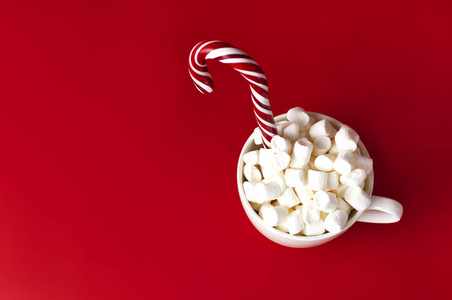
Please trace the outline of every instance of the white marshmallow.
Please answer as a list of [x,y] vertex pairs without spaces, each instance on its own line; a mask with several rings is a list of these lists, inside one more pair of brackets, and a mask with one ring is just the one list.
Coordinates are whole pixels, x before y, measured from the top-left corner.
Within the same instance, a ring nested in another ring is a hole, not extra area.
[[309,201],[312,201],[314,194],[314,192],[303,185],[304,186],[299,186],[295,187],[295,189],[296,193],[302,204],[304,204]]
[[359,155],[355,155],[356,159],[353,168],[358,168],[363,169],[368,175],[372,170],[373,164],[373,160],[370,158],[363,156]]
[[272,138],[271,143],[271,148],[276,152],[280,151],[284,151],[288,153],[291,153],[292,149],[292,145],[290,141],[278,135],[276,135]]
[[277,135],[282,136],[283,132],[283,129],[289,125],[291,123],[288,121],[281,121],[277,123],[276,124]]
[[280,196],[281,190],[281,189],[278,183],[264,179],[264,180],[260,182],[255,185],[255,198],[256,202],[261,203],[266,202],[264,201],[273,200]]
[[348,217],[347,213],[342,210],[336,210],[336,211],[329,213],[327,217],[325,218],[324,222],[324,226],[326,230],[332,233],[339,233],[344,227],[347,221]]
[[281,205],[285,206],[288,208],[294,207],[296,205],[300,204],[300,200],[295,193],[293,189],[289,187],[284,190],[277,199],[280,204]]
[[262,137],[262,135],[259,127],[256,127],[253,132],[253,136],[254,142],[256,145],[260,145],[263,144]]
[[271,201],[267,201],[263,203],[251,202],[250,203],[250,204],[252,207],[254,211],[259,212],[261,206],[266,203],[268,203]]
[[297,234],[304,228],[304,224],[302,220],[301,212],[300,210],[296,210],[292,212],[287,216],[287,224],[288,232],[293,235]]
[[322,154],[327,153],[331,146],[331,141],[329,137],[319,137],[315,139],[313,143],[313,148],[312,155],[317,156]]
[[318,170],[327,172],[332,171],[334,170],[333,166],[334,160],[337,158],[333,155],[329,154],[321,154],[316,158],[314,162],[315,166]]
[[299,125],[296,123],[292,123],[290,124],[284,128],[283,129],[282,136],[292,142],[297,140],[299,137]]
[[330,154],[336,156],[340,153],[340,151],[337,145],[336,144],[334,139],[332,139],[332,144],[328,152]]
[[310,157],[313,149],[313,145],[312,144],[309,140],[305,138],[301,138],[295,142],[294,147],[293,145],[292,159],[289,165],[293,168],[300,168],[309,163]]
[[261,148],[260,150],[259,148],[259,165],[263,167],[267,167],[272,166],[273,157],[275,153],[274,150],[270,149]]
[[262,180],[262,175],[258,168],[254,166],[245,164],[243,168],[243,172],[246,179],[251,182],[258,182]]
[[[283,232],[288,233],[289,233],[289,231],[287,223],[287,217],[281,224],[276,226],[275,228]],[[290,215],[290,212],[289,213]]]
[[334,189],[334,192],[339,196],[337,197],[344,198],[345,196],[345,194],[347,190],[349,187],[345,185],[341,184],[340,183],[336,189]]
[[338,203],[337,210],[342,210],[346,212],[347,214],[347,215],[351,213],[352,208],[347,202],[342,199],[343,198],[338,197]]
[[335,136],[335,141],[338,147],[341,151],[347,150],[352,152],[356,150],[358,141],[359,141],[359,135],[353,129],[346,125],[343,125],[340,129]]
[[319,171],[309,170],[308,173],[307,188],[316,191],[325,190],[327,189],[328,177],[328,173]]
[[243,184],[243,188],[245,193],[245,195],[248,200],[248,201],[253,202],[255,201],[255,185],[258,183],[254,182],[245,181]]
[[315,223],[309,223],[311,224],[306,223],[304,228],[302,229],[302,233],[307,236],[311,236],[323,234],[325,231],[324,223],[322,219]]
[[370,205],[371,201],[371,197],[363,190],[359,187],[352,187],[348,188],[345,194],[345,200],[354,208],[359,211],[365,210]]
[[352,152],[348,151],[341,151],[338,155],[334,162],[333,167],[335,171],[342,175],[345,175],[351,172],[353,166],[355,161],[355,157]]
[[[313,224],[318,222],[321,218],[320,210],[315,207],[313,201],[311,200],[303,204],[301,208],[302,213],[302,217],[305,223],[308,224]],[[296,208],[297,209],[298,205]]]
[[283,174],[282,171],[276,170],[271,166],[267,166],[269,167],[261,167],[261,171],[264,178],[269,180],[273,179],[273,177],[280,175],[278,174]]
[[314,140],[319,137],[325,137],[329,136],[332,130],[332,126],[328,120],[324,119],[317,122],[310,127],[309,131],[310,137]]
[[287,112],[287,118],[290,122],[295,123],[302,127],[307,125],[309,122],[309,116],[302,108],[298,107],[294,107]]
[[306,178],[305,173],[303,170],[299,169],[292,169],[290,168],[285,170],[284,174],[284,178],[287,185],[287,186],[295,188],[295,187],[302,186],[306,185]]
[[253,165],[253,166],[258,164],[259,162],[259,150],[253,150],[255,151],[251,151],[245,154],[244,153],[243,159],[244,163],[249,165]]
[[270,181],[272,181],[276,182],[280,186],[281,190],[282,191],[286,189],[287,187],[284,177],[284,173],[282,172],[278,172],[278,173],[271,177]]
[[279,151],[273,156],[272,161],[272,165],[273,169],[280,171],[281,171],[287,168],[289,165],[291,159],[290,155],[286,152],[283,151]]
[[320,210],[324,212],[329,213],[333,212],[337,207],[337,199],[336,194],[323,191],[319,191],[314,194],[314,195],[313,199],[315,207]]
[[366,172],[362,169],[355,169],[350,172],[350,173],[346,175],[342,175],[340,178],[341,183],[348,186],[360,186],[364,181],[366,177]]
[[277,226],[283,223],[285,220],[288,214],[288,209],[284,206],[277,206],[275,207],[270,204],[263,204],[260,209],[259,211],[259,215],[260,215],[264,222],[270,226]]
[[300,126],[300,131],[310,132],[309,131],[310,127],[314,124],[316,123],[316,122],[315,118],[310,116],[309,119],[308,123],[304,126]]
[[327,188],[326,191],[329,191],[337,189],[339,184],[339,176],[337,172],[334,171],[329,173],[328,174]]

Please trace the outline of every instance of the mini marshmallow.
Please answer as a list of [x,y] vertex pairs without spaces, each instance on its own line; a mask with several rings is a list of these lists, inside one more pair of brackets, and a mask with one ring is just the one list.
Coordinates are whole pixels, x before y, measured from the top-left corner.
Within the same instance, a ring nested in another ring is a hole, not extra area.
[[360,186],[364,181],[366,177],[366,172],[362,169],[355,169],[350,172],[350,173],[346,175],[342,175],[340,178],[341,183],[348,186]]
[[310,116],[309,119],[308,123],[304,126],[300,126],[300,131],[303,131],[308,132],[311,126],[316,123],[316,121],[314,117]]
[[243,172],[246,179],[251,182],[258,182],[262,180],[262,175],[258,168],[254,166],[245,164],[243,168]]
[[352,187],[348,188],[345,194],[345,200],[354,208],[359,211],[365,210],[370,205],[371,201],[371,197],[363,190],[359,187]]
[[315,166],[318,170],[327,172],[332,171],[334,170],[333,166],[334,160],[337,158],[333,155],[329,154],[321,154],[316,158],[314,162]]
[[271,148],[276,152],[280,151],[284,151],[288,153],[291,153],[292,149],[292,145],[290,141],[278,135],[276,135],[272,138],[271,143]]
[[293,189],[289,187],[284,190],[277,199],[280,204],[281,205],[285,206],[288,208],[294,207],[296,205],[300,204],[300,200],[295,193]]
[[293,147],[292,158],[290,163],[290,167],[293,168],[300,168],[309,163],[310,157],[313,149],[313,145],[312,144],[309,140],[305,138],[300,138],[302,139],[297,140],[294,145]]
[[282,172],[278,172],[277,174],[271,177],[270,181],[272,181],[276,182],[280,186],[281,190],[282,191],[286,189],[287,187],[284,177],[284,173]]
[[345,175],[351,172],[353,166],[355,162],[355,157],[352,152],[348,151],[341,151],[338,155],[334,162],[333,167],[335,171],[342,175]]
[[282,136],[292,142],[297,140],[299,137],[299,125],[296,123],[292,123],[282,129]]
[[370,158],[363,156],[359,155],[355,155],[356,159],[353,168],[358,168],[363,169],[368,175],[372,170],[373,164],[373,160]]
[[334,139],[331,139],[332,143],[330,148],[328,152],[330,154],[336,156],[340,153],[340,151],[337,145],[336,144]]
[[263,176],[265,179],[272,180],[273,178],[274,177],[280,175],[278,174],[283,174],[283,172],[278,170],[275,170],[271,165],[267,167],[261,167],[261,171]]
[[253,150],[255,151],[251,151],[243,155],[243,161],[248,165],[253,165],[253,166],[258,164],[259,162],[259,150]]
[[344,198],[345,196],[345,194],[347,190],[349,187],[345,185],[341,184],[340,183],[336,189],[334,189],[334,192],[339,196],[337,197]]
[[319,171],[309,170],[308,173],[307,188],[308,188],[315,191],[326,190],[327,188],[328,177],[328,173]]
[[332,233],[339,233],[344,227],[347,221],[348,217],[347,213],[342,210],[337,210],[333,212],[332,212],[325,218],[324,222],[324,226],[326,230]]
[[273,169],[280,171],[281,171],[287,168],[289,165],[291,159],[290,155],[287,152],[281,151],[275,154],[272,159],[272,165]]
[[273,181],[268,180],[264,179],[264,180],[260,182],[255,185],[255,198],[256,202],[261,203],[265,201],[272,200],[276,199],[280,195],[281,191],[279,184]]
[[330,134],[332,130],[332,126],[328,120],[324,119],[317,122],[310,127],[309,131],[310,137],[314,140],[319,137],[328,137]]
[[309,223],[311,224],[306,223],[304,228],[302,229],[302,233],[307,236],[311,236],[323,234],[325,231],[324,223],[322,219],[315,223]]
[[352,208],[347,202],[342,199],[343,198],[338,197],[338,205],[336,210],[342,210],[346,212],[347,214],[347,215],[351,213]]
[[263,144],[262,137],[262,135],[259,127],[256,127],[253,132],[253,136],[254,142],[256,145],[260,145]]
[[294,107],[287,112],[287,118],[290,122],[295,123],[302,127],[306,126],[309,122],[310,117],[309,116],[302,108],[298,107]]
[[274,150],[270,149],[261,148],[260,150],[259,148],[259,165],[263,167],[267,167],[272,165],[272,160],[275,153]]
[[331,146],[331,141],[329,137],[319,137],[315,139],[313,143],[313,148],[312,155],[317,156],[322,154],[327,153]]
[[[306,204],[303,204],[301,208],[302,216],[303,219],[306,224],[312,224],[316,223],[321,220],[321,217],[320,210],[315,207],[313,201],[311,200],[306,202]],[[298,209],[298,206],[295,208]]]
[[303,185],[304,186],[299,186],[295,187],[295,189],[296,193],[302,204],[304,204],[309,201],[312,201],[314,194],[314,192]]
[[315,207],[320,210],[324,212],[329,213],[333,212],[337,207],[337,199],[336,194],[323,191],[319,191],[314,194],[314,195],[313,199]]
[[287,186],[295,188],[295,187],[302,186],[306,185],[306,178],[305,173],[303,170],[299,169],[292,169],[290,168],[285,170],[284,174],[284,178],[287,185]]
[[259,211],[259,215],[260,215],[264,222],[270,226],[277,226],[283,223],[285,220],[288,214],[288,209],[284,206],[277,206],[275,207],[270,204],[263,204],[260,209]]
[[329,191],[337,189],[339,185],[339,176],[337,172],[334,171],[329,173],[328,174],[327,188],[326,191]]
[[297,234],[304,228],[304,224],[302,220],[301,210],[296,210],[292,212],[287,216],[287,224],[288,232],[293,235]]
[[281,121],[277,123],[276,124],[277,135],[282,136],[283,130],[286,127],[291,123],[288,121]]
[[346,125],[343,125],[340,129],[335,136],[335,141],[338,147],[341,151],[347,150],[352,152],[356,150],[358,141],[359,141],[359,135],[353,129]]
[[[281,224],[276,226],[275,228],[283,232],[288,233],[289,233],[289,231],[287,221],[287,217]],[[289,213],[290,215],[290,212]]]
[[245,181],[243,184],[243,188],[245,193],[245,195],[248,200],[248,201],[253,202],[255,201],[255,185],[258,183],[254,182]]

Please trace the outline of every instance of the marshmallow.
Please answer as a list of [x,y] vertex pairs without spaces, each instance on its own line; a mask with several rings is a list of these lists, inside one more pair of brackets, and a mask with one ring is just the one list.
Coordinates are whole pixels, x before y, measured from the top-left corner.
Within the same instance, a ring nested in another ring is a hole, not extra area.
[[316,191],[322,190],[326,190],[327,188],[328,177],[328,173],[319,171],[309,170],[308,173],[307,188]]
[[322,219],[315,223],[309,223],[311,224],[306,223],[304,228],[302,229],[302,233],[307,236],[311,236],[323,234],[325,231],[324,223]]
[[337,197],[344,198],[345,196],[345,194],[347,190],[350,187],[342,184],[339,184],[337,188],[333,190],[335,191],[334,192],[339,196]]
[[338,205],[336,210],[342,210],[346,212],[347,214],[347,215],[351,213],[352,208],[347,202],[342,199],[343,198],[338,197]]
[[289,165],[291,159],[290,155],[287,152],[281,151],[275,154],[272,159],[272,165],[273,169],[280,171],[281,171],[287,168]]
[[292,212],[287,216],[287,224],[288,232],[293,235],[297,234],[304,228],[304,224],[302,220],[301,212],[300,210],[296,210]]
[[302,108],[298,107],[294,107],[287,112],[287,118],[290,122],[295,123],[302,127],[307,125],[309,122],[310,117],[309,116]]
[[259,127],[256,127],[253,132],[253,136],[254,142],[256,145],[260,145],[263,144],[262,137],[262,135]]
[[281,191],[281,189],[278,183],[264,179],[264,180],[260,182],[255,185],[255,198],[256,202],[261,203],[265,201],[272,200],[276,199],[280,195]]
[[346,125],[343,125],[340,129],[335,136],[335,141],[338,147],[341,151],[347,150],[352,152],[356,150],[358,141],[359,141],[359,135],[353,129]]
[[337,207],[337,199],[336,194],[323,191],[319,191],[314,194],[314,195],[313,199],[315,207],[320,210],[324,212],[329,213],[333,212]]
[[271,147],[275,152],[282,151],[289,153],[292,151],[292,146],[290,141],[278,135],[276,135],[272,138],[271,143]]
[[308,132],[311,126],[316,123],[316,122],[315,118],[314,118],[310,116],[309,119],[308,123],[304,126],[300,126],[300,131],[304,131]]
[[292,159],[290,163],[290,167],[295,168],[300,168],[309,163],[310,157],[313,149],[313,145],[312,144],[309,140],[305,138],[301,138],[295,142],[294,147],[293,145]]
[[310,127],[309,131],[310,137],[314,140],[319,137],[328,137],[330,134],[332,130],[332,126],[328,120],[324,119],[317,122]]
[[[281,224],[276,226],[275,228],[283,232],[288,233],[289,233],[289,231],[287,223],[287,217]],[[290,212],[289,213],[290,215]]]
[[297,140],[299,136],[299,125],[296,123],[292,123],[282,129],[282,136],[292,142]]
[[302,186],[306,185],[306,178],[305,173],[303,170],[299,169],[292,169],[290,168],[285,170],[284,174],[284,178],[287,185],[287,186],[291,187],[295,187]]
[[331,146],[331,141],[329,137],[319,137],[315,139],[313,143],[313,148],[312,155],[317,156],[322,154],[327,153]]
[[337,172],[333,171],[333,172],[328,173],[327,187],[326,191],[329,191],[337,189],[339,184],[339,176]]
[[294,207],[296,205],[300,204],[300,200],[295,193],[293,189],[289,187],[284,190],[277,199],[280,204],[281,205],[285,206],[288,208]]
[[314,192],[303,185],[304,186],[299,186],[295,187],[295,189],[296,193],[302,204],[304,204],[307,202],[312,200],[314,195]]
[[284,206],[277,206],[275,207],[270,204],[263,204],[260,209],[259,211],[259,215],[260,215],[264,222],[270,226],[277,226],[283,223],[285,220],[288,214],[288,209]]
[[288,121],[281,121],[277,123],[276,124],[277,135],[282,136],[283,130],[286,127],[291,123]]
[[243,168],[243,172],[246,179],[251,182],[258,182],[262,180],[262,176],[261,173],[257,167],[250,165],[245,164]]
[[260,150],[259,148],[259,165],[263,167],[267,167],[272,165],[273,157],[275,153],[274,150],[270,149],[261,148]]
[[[358,168],[363,169],[368,175],[372,170],[373,164],[373,160],[370,158],[363,156],[359,155],[355,155],[356,159],[353,168]],[[359,149],[358,147],[357,149]]]
[[[321,220],[321,217],[320,210],[315,207],[313,201],[311,200],[303,204],[301,208],[302,216],[303,219],[306,224],[313,224]],[[298,209],[298,206],[295,208]]]
[[348,188],[345,194],[345,200],[354,208],[359,211],[365,210],[370,205],[371,201],[371,197],[363,190],[359,187],[352,187]]
[[266,203],[268,203],[271,201],[266,201],[268,202],[262,203],[250,202],[250,204],[254,211],[258,212],[259,211],[261,206]]
[[243,155],[243,161],[248,165],[253,165],[253,166],[258,164],[259,162],[259,150],[253,150],[255,151],[251,151]]
[[338,155],[334,162],[333,167],[335,171],[342,175],[345,175],[351,172],[353,166],[355,162],[355,157],[352,152],[348,151],[341,151]]
[[280,175],[278,174],[283,174],[282,171],[276,170],[270,165],[270,166],[265,167],[261,167],[262,174],[264,178],[269,180],[273,179],[273,177]]
[[326,230],[332,233],[338,233],[344,228],[347,221],[348,217],[347,213],[342,210],[337,210],[333,212],[332,212],[325,218],[324,222],[324,226]]
[[284,173],[283,172],[279,172],[272,177],[268,180],[276,182],[280,186],[281,190],[282,191],[286,189],[287,187],[284,177]]
[[334,139],[332,139],[332,143],[330,148],[328,152],[330,154],[336,156],[340,153],[340,151],[337,145],[336,144]]
[[355,169],[350,172],[350,173],[346,175],[342,175],[340,178],[341,183],[348,186],[360,186],[364,181],[366,177],[366,172],[362,169]]
[[317,158],[316,157],[314,162],[315,166],[318,170],[327,172],[332,171],[334,170],[333,165],[334,161],[336,157],[334,155],[328,154],[321,154]]
[[254,202],[255,200],[255,185],[258,183],[254,182],[245,181],[243,184],[243,188],[245,193],[246,198],[251,202]]

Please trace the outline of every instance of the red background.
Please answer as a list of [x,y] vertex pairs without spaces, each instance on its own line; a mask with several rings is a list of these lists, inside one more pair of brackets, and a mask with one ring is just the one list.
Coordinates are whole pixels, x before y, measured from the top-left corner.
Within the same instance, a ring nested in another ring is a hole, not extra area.
[[[278,299],[289,297],[396,299],[437,298],[449,290],[451,274],[451,211],[450,182],[452,142],[450,136],[452,6],[450,1],[277,1],[274,5],[256,1],[202,2],[184,1],[75,1],[2,3],[0,7],[0,299],[229,299],[237,298]],[[271,105],[276,116],[295,106],[332,116],[357,130],[373,158],[376,179],[374,193],[396,199],[404,205],[404,215],[400,223],[388,225],[358,223],[344,235],[328,244],[308,249],[294,249],[276,245],[257,232],[246,217],[239,200],[235,176],[237,159],[244,141],[256,125],[247,84],[235,71],[215,61],[208,64],[217,87],[212,95],[201,95],[194,87],[186,69],[189,51],[198,41],[218,38],[242,48],[262,66],[269,80]]]

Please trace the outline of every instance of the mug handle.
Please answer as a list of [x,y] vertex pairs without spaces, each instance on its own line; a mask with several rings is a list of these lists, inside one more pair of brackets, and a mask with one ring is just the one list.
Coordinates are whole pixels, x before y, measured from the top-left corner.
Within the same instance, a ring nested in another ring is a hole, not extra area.
[[358,219],[357,221],[371,223],[394,223],[399,221],[403,213],[403,206],[398,202],[392,199],[387,198],[378,196],[372,196],[372,201],[370,205],[363,213]]

